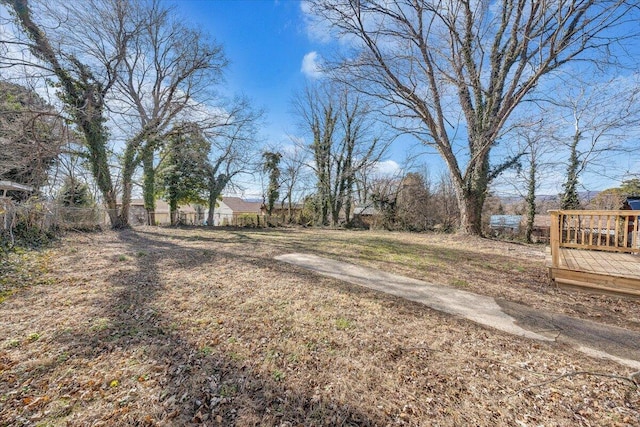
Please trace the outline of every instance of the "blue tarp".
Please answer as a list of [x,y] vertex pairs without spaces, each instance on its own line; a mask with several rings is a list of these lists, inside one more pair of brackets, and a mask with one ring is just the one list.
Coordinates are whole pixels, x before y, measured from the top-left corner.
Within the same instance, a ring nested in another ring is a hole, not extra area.
[[627,202],[632,210],[640,210],[640,198],[629,198],[628,197]]

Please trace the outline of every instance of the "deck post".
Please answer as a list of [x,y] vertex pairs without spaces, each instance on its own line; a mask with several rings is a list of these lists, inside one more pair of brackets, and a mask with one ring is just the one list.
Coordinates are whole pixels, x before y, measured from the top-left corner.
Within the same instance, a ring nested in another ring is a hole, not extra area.
[[551,220],[550,229],[550,244],[551,252],[552,268],[559,268],[559,260],[560,238],[560,211],[550,211]]

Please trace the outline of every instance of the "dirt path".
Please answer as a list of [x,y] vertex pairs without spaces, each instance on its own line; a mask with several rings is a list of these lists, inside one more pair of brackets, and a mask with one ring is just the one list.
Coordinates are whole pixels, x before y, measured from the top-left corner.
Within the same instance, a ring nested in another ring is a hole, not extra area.
[[480,324],[519,336],[546,341],[556,341],[569,344],[578,350],[589,355],[611,360],[636,369],[640,369],[640,333],[609,325],[529,308],[523,305],[444,286],[430,284],[426,282],[389,273],[308,254],[292,253],[275,257],[275,259],[306,268],[321,274],[421,303],[436,310],[462,317]]

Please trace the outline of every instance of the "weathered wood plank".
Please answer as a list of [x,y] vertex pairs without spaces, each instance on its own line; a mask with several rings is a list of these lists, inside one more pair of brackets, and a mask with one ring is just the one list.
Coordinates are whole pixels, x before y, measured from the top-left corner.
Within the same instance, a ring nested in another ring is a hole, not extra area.
[[640,291],[624,291],[617,288],[611,288],[604,286],[599,286],[591,282],[572,280],[560,278],[555,278],[555,282],[557,286],[563,289],[576,290],[586,292],[592,292],[600,294],[638,298],[640,299]]
[[554,276],[556,280],[562,279],[590,283],[590,286],[598,287],[605,287],[627,292],[640,292],[640,279],[636,278],[613,276],[599,273],[560,269],[555,269]]

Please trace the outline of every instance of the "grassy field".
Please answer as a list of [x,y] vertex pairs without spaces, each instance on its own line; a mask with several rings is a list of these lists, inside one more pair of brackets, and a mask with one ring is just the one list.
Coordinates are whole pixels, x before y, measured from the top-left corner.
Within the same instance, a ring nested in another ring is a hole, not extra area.
[[52,248],[41,252],[16,254],[1,266],[0,280],[0,425],[52,426],[189,425],[288,426],[465,426],[469,425],[524,426],[640,426],[640,390],[624,378],[631,373],[628,368],[586,356],[563,345],[514,337],[413,303],[325,277],[273,260],[276,255],[292,252],[306,252],[381,269],[434,283],[498,297],[537,308],[640,330],[640,305],[637,301],[556,291],[548,282],[544,265],[544,248],[450,235],[316,230],[217,230],[148,228],[118,233],[70,234]]

